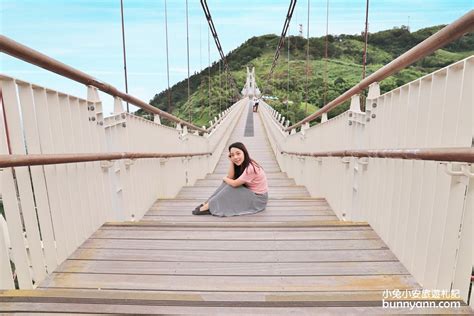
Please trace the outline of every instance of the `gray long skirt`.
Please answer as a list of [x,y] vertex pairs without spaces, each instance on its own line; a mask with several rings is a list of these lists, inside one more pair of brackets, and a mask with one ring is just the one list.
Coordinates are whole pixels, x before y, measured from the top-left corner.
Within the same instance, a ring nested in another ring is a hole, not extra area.
[[223,182],[211,196],[208,201],[211,214],[217,216],[225,217],[249,214],[253,214],[264,210],[268,201],[268,193],[258,194],[243,186],[233,187]]

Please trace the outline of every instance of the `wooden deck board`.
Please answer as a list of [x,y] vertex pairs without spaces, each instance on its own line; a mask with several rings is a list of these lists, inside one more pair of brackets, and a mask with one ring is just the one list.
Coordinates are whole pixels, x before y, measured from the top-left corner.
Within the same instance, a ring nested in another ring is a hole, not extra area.
[[128,289],[178,291],[243,291],[247,292],[260,291],[278,292],[307,291],[330,291],[383,290],[389,288],[396,288],[402,290],[420,288],[410,275],[371,275],[331,276],[227,276],[210,276],[152,275],[126,275],[120,274],[54,273],[53,277],[45,281],[41,287],[56,288],[70,287],[96,289]]
[[144,314],[155,313],[170,314],[239,315],[246,314],[259,315],[311,315],[319,313],[351,313],[380,314],[388,312],[381,307],[381,292],[387,289],[420,289],[419,285],[367,223],[340,222],[325,199],[311,197],[305,187],[297,185],[280,170],[264,132],[258,114],[254,114],[255,137],[243,138],[245,112],[228,142],[241,141],[246,144],[252,157],[265,168],[269,185],[269,201],[266,210],[255,215],[225,218],[190,215],[192,210],[209,196],[221,182],[227,171],[228,159],[224,151],[213,173],[197,181],[194,186],[183,187],[175,199],[158,199],[140,222],[106,223],[50,275],[34,293],[9,297],[0,293],[1,311],[40,311],[44,313],[115,313]]
[[[268,201],[267,207],[285,207],[289,208],[308,207],[322,207],[320,206],[328,207],[329,205],[325,199],[317,199],[307,198],[291,199],[279,200],[270,198]],[[152,208],[157,207],[180,206],[196,206],[196,198],[190,198],[186,199],[182,199],[164,200],[159,200],[154,203]]]
[[147,250],[156,249],[163,250],[170,249],[193,250],[225,250],[230,251],[253,250],[266,250],[273,248],[284,250],[339,250],[362,249],[387,249],[386,245],[380,239],[340,240],[286,240],[274,241],[262,240],[258,241],[254,240],[236,240],[229,242],[226,240],[161,240],[153,239],[149,240],[137,239],[89,239],[80,247],[85,249],[88,248],[129,249],[138,249]]
[[136,275],[142,274],[147,275],[207,275],[211,276],[215,275],[226,276],[267,276],[271,275],[282,276],[311,276],[336,275],[409,275],[408,271],[397,261],[367,261],[351,262],[347,261],[337,262],[304,262],[292,263],[280,262],[276,263],[244,262],[212,262],[212,270],[206,265],[198,265],[194,262],[168,262],[150,261],[146,262],[94,260],[68,260],[56,270],[56,272],[71,273],[79,272],[84,273],[119,274]]
[[336,239],[342,239],[346,240],[355,239],[380,239],[373,230],[349,231],[344,230],[338,231],[288,231],[257,231],[249,233],[248,231],[239,231],[227,230],[218,232],[214,231],[170,231],[152,230],[148,231],[138,230],[125,230],[117,229],[113,230],[99,230],[93,234],[91,238],[141,239],[147,239],[200,240],[313,240]]
[[[324,215],[315,214],[311,215],[303,215],[281,216],[241,216],[228,218],[224,219],[228,222],[272,222],[281,222],[295,220],[301,221],[310,220],[337,220],[337,217],[334,215]],[[144,216],[143,220],[166,221],[172,221],[176,222],[180,221],[193,222],[218,222],[223,220],[218,217],[212,216],[201,216],[197,217],[192,215],[184,215],[179,216],[173,215],[148,215]]]
[[[266,211],[251,215],[256,218],[263,217],[286,216],[304,216],[313,215],[317,216],[326,215],[324,216],[333,215],[334,217],[334,212],[327,208],[323,207],[319,209],[315,207],[303,208],[299,208],[291,210],[287,208],[267,207]],[[167,215],[180,216],[188,216],[190,213],[189,209],[192,207],[168,207],[163,209],[151,208],[145,216]]]
[[[13,291],[0,292],[0,312],[14,312],[21,315],[29,315],[30,310],[45,315],[55,313],[51,315],[68,315],[75,313],[93,315],[97,312],[119,314],[164,314],[177,315],[188,314],[199,315],[286,315],[290,314],[301,315],[330,314],[394,314],[407,313],[407,309],[383,309],[382,304],[382,291],[364,291],[316,292],[312,291],[298,292],[251,292],[165,291],[144,291],[72,289],[48,289]],[[444,313],[453,314],[472,314],[472,310],[464,305],[459,308],[453,309],[437,309],[417,308],[415,313],[440,314]],[[437,303],[440,299],[433,298],[425,301]]]
[[[163,305],[158,301],[153,305],[128,305],[106,304],[49,303],[6,303],[3,309],[6,312],[15,312],[16,315],[24,315],[21,311],[38,311],[57,314],[57,312],[69,315],[72,313],[79,313],[89,315],[96,315],[98,309],[101,313],[116,314],[121,314],[148,315],[152,314],[169,315],[223,315],[230,316],[234,315],[238,316],[247,315],[308,315],[331,314],[345,315],[354,314],[369,315],[392,314],[399,314],[408,312],[406,308],[388,309],[380,307],[381,303],[377,302],[371,304],[377,306],[354,306],[354,304],[346,306],[328,307],[321,307],[303,306],[308,304],[300,304],[301,306],[256,307],[228,306],[221,304],[215,307],[191,306],[183,306]],[[416,313],[433,314],[461,314],[466,315],[472,313],[472,310],[465,306],[461,308],[448,310],[423,308],[416,309]]]
[[329,262],[372,261],[395,261],[397,260],[391,251],[386,249],[348,250],[310,250],[298,251],[277,249],[275,245],[267,250],[235,250],[231,251],[221,250],[164,250],[148,249],[144,250],[136,249],[114,249],[100,248],[92,249],[78,248],[68,259],[123,261],[155,261],[178,262],[194,262],[197,264],[207,265],[212,262],[262,262],[266,263],[289,262]]
[[[122,231],[128,230],[135,231],[149,231],[151,230],[170,231],[229,231],[229,227],[222,225],[226,222],[219,223],[219,225],[205,226],[198,225],[190,226],[184,225],[176,227],[161,224],[154,221],[141,221],[139,222],[130,222],[108,223],[103,225],[100,229],[103,230],[116,230],[120,227]],[[372,228],[365,223],[357,223],[334,221],[327,222],[324,221],[320,222],[313,222],[321,225],[297,226],[299,232],[312,231],[372,231]],[[274,232],[278,231],[283,232],[295,231],[295,226],[284,226],[278,227],[264,224],[258,227],[258,231],[267,231]],[[254,232],[256,228],[248,223],[247,224],[237,227],[232,227],[232,231],[249,232]],[[335,225],[331,223],[337,223],[340,225]],[[325,225],[321,223],[328,223]]]

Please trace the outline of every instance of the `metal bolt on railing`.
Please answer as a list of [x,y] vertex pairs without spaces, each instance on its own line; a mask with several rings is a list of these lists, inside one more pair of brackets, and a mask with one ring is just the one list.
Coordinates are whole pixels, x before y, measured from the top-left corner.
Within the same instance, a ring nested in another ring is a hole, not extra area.
[[342,157],[340,161],[343,163],[347,164],[351,162],[351,157]]
[[461,169],[465,176],[469,177],[470,178],[474,178],[474,172],[472,172],[469,170],[470,166],[473,166],[471,165],[463,165],[462,164]]
[[101,161],[100,163],[100,167],[105,171],[107,170],[114,165],[114,161],[111,161],[107,160],[105,161]]
[[135,160],[137,159],[126,159],[125,158],[124,163],[127,168],[130,166],[135,164]]
[[451,162],[449,163],[442,163],[445,167],[445,172],[449,175],[456,178],[458,180],[456,181],[465,185],[469,185],[469,179],[474,177],[474,173],[470,172],[469,169],[469,165],[462,163]]
[[369,159],[366,157],[359,157],[357,161],[358,164],[363,165],[368,165],[369,163]]

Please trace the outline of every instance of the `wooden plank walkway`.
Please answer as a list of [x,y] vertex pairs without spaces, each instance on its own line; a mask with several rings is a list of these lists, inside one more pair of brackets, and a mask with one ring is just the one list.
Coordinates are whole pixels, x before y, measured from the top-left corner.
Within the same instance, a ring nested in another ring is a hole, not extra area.
[[[34,291],[4,292],[0,297],[0,311],[9,312],[76,313],[92,314],[101,313],[141,314],[270,315],[331,313],[362,314],[405,313],[408,309],[384,309],[381,302],[383,290],[421,289],[418,284],[367,223],[340,222],[324,198],[311,198],[305,187],[298,186],[281,171],[272,152],[259,116],[254,113],[254,137],[242,137],[248,114],[245,110],[229,142],[241,141],[247,146],[252,157],[262,164],[268,176],[270,201],[266,210],[256,215],[222,218],[210,216],[191,216],[191,210],[211,194],[221,182],[228,168],[227,151],[223,153],[214,173],[181,190],[175,199],[158,200],[139,223],[106,223]],[[468,306],[453,310],[416,309],[416,312],[467,312]]]

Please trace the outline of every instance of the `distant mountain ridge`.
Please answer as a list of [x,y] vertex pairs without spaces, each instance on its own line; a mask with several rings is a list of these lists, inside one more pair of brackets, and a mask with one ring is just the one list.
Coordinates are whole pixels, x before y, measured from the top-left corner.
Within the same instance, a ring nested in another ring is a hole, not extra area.
[[[275,96],[279,99],[270,102],[294,123],[323,106],[325,93],[324,74],[325,64],[324,59],[325,37],[310,38],[309,45],[310,64],[309,69],[310,75],[308,85],[306,81],[306,59],[307,41],[304,37],[290,36],[290,70],[288,75],[288,46],[283,47],[271,82],[266,81],[273,60],[273,56],[279,40],[278,35],[265,35],[251,38],[227,55],[230,70],[237,83],[239,92],[245,82],[246,66],[255,67],[257,84],[265,94]],[[234,93],[226,83],[222,65],[216,62],[209,67],[191,76],[190,81],[191,95],[188,102],[187,85],[187,78],[171,87],[171,109],[168,105],[168,90],[160,92],[150,101],[152,105],[198,125],[208,125],[208,121],[232,103]],[[328,61],[327,102],[331,101],[361,80],[362,67],[363,37],[359,35],[328,35]],[[394,59],[441,29],[444,25],[424,28],[412,33],[404,26],[369,34],[367,60],[367,69],[368,75]],[[433,71],[474,54],[474,33],[470,33],[380,83],[382,94]],[[330,117],[348,109],[348,103],[328,113]],[[144,114],[140,109],[137,114]],[[209,102],[209,92],[212,98]],[[286,103],[287,97],[291,102]]]

